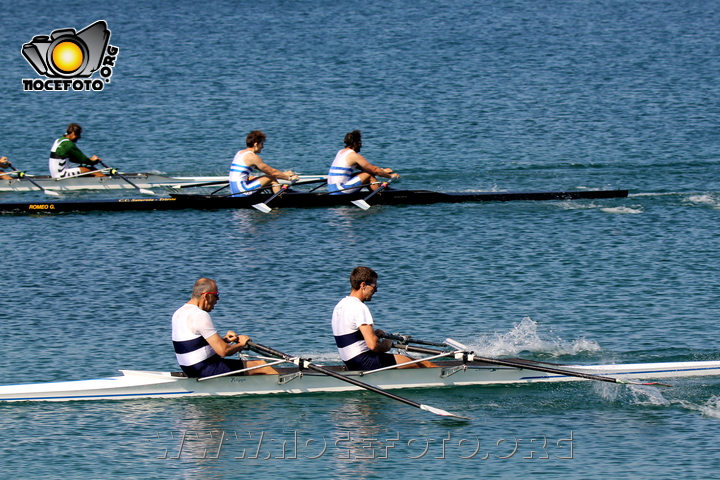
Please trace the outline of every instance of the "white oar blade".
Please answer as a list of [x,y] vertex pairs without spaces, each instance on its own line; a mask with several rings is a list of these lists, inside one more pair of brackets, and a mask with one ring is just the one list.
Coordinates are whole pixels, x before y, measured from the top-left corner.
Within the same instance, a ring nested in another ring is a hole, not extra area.
[[354,200],[350,202],[364,210],[368,210],[371,207],[365,200],[359,199],[361,200]]
[[146,189],[140,188],[139,191],[144,194],[154,196],[155,194],[154,192],[148,189]]
[[423,410],[428,411],[437,415],[441,416],[445,416],[463,419],[469,420],[471,418],[454,414],[453,414],[444,410],[440,409],[427,405],[422,405],[419,407]]
[[260,204],[256,204],[252,205],[252,207],[264,213],[270,213],[272,210],[269,206],[264,203],[258,203]]
[[468,351],[470,349],[469,348],[461,343],[454,340],[450,338],[445,338],[445,343],[449,346],[454,348],[458,350]]
[[44,193],[48,195],[59,197],[61,196],[58,192],[48,189],[44,189]]

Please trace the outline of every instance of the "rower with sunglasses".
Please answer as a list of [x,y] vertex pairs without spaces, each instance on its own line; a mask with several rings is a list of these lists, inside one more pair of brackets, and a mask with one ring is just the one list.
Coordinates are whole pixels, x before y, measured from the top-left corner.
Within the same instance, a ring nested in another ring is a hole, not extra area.
[[11,179],[12,177],[8,175],[5,174],[3,170],[12,168],[11,164],[6,157],[2,156],[4,157],[0,157],[0,179]]
[[[350,275],[351,292],[338,303],[334,309],[332,317],[332,328],[338,351],[348,370],[361,371],[367,371],[414,361],[406,355],[386,353],[392,348],[392,340],[378,338],[385,335],[385,331],[373,329],[374,322],[369,309],[365,303],[371,301],[378,288],[377,284],[378,274],[367,266],[357,266]],[[398,367],[400,368],[435,367],[434,363],[424,361]]]
[[[208,278],[201,278],[195,282],[190,300],[175,312],[172,318],[172,339],[178,362],[184,372],[190,377],[207,377],[236,371],[265,364],[263,361],[247,361],[223,358],[233,355],[243,349],[251,337],[239,335],[229,330],[224,337],[220,337],[209,314],[214,308],[219,299],[219,291],[215,281]],[[276,370],[269,366],[242,373],[246,375],[263,374],[277,374]]]

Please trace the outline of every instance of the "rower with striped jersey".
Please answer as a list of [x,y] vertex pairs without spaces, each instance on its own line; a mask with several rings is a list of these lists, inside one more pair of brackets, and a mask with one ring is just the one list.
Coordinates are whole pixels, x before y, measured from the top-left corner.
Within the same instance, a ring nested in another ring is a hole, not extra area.
[[[277,179],[291,180],[297,180],[298,176],[291,170],[282,172],[266,164],[258,154],[263,150],[266,136],[262,131],[251,131],[246,138],[247,148],[238,152],[235,156],[231,165],[229,177],[231,194],[249,196],[262,190],[266,187],[271,186],[274,193],[280,192],[281,186]],[[254,169],[260,170],[264,175],[255,177],[250,175]]]
[[[377,273],[368,267],[358,266],[350,274],[351,293],[340,301],[334,309],[332,317],[332,330],[341,358],[349,370],[360,371],[367,371],[413,361],[410,357],[404,355],[387,353],[392,347],[392,341],[388,339],[379,340],[386,332],[373,328],[374,322],[369,309],[365,303],[371,301],[373,296],[377,291]],[[400,368],[435,367],[429,360],[399,367]]]
[[[88,157],[76,146],[76,142],[81,138],[82,132],[82,127],[78,124],[72,123],[67,127],[65,135],[54,142],[51,148],[49,163],[49,167],[50,173],[53,178],[63,178],[89,172],[88,175],[93,176],[106,176],[101,172],[94,167],[103,160],[95,155]],[[73,167],[69,165],[72,163],[80,165]]]
[[328,189],[331,195],[346,194],[357,192],[364,186],[368,186],[371,192],[379,188],[377,177],[391,178],[393,181],[401,177],[390,168],[381,168],[370,163],[359,153],[362,147],[361,130],[355,130],[346,134],[344,139],[345,147],[337,153],[328,173]]
[[[183,371],[190,377],[207,377],[236,371],[266,363],[262,361],[247,361],[223,358],[233,355],[243,349],[251,337],[239,335],[229,330],[224,337],[220,337],[209,314],[219,300],[219,292],[215,281],[208,278],[200,278],[194,285],[190,301],[178,309],[172,317],[172,339],[177,360]],[[248,371],[243,374],[276,374],[277,370],[268,366]]]

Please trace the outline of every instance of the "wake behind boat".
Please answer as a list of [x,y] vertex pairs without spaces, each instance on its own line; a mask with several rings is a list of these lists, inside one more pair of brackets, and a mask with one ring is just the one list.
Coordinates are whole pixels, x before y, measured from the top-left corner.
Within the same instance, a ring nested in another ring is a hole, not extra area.
[[[121,370],[122,375],[99,379],[33,384],[0,386],[0,401],[57,401],[131,399],[254,395],[262,394],[335,392],[356,391],[363,389],[324,374],[293,368],[276,368],[278,375],[226,376],[207,379],[188,378],[184,373]],[[343,367],[335,366],[323,367],[346,377],[360,380],[365,383],[383,389],[429,388],[578,381],[591,380],[583,377],[540,372],[532,368],[550,367],[579,374],[612,376],[621,380],[616,383],[631,379],[657,379],[720,375],[720,361],[703,361],[602,365],[561,365],[521,360],[511,361],[524,364],[526,368],[505,367],[482,362],[464,363],[458,360],[435,362],[439,367],[401,370],[393,369],[373,373],[349,372]]]
[[[58,213],[91,211],[166,210],[199,209],[199,210],[256,208],[255,206],[271,199],[272,195],[268,193],[260,193],[249,196],[182,194],[173,193],[170,197],[153,197],[42,202],[0,203],[0,213]],[[622,198],[628,196],[628,190],[589,190],[567,191],[525,192],[453,192],[447,193],[424,190],[387,189],[367,200],[368,205],[424,205],[442,203],[534,201],[598,199]],[[326,192],[303,192],[290,190],[273,199],[271,204],[271,208],[311,208],[351,206],[351,202],[362,200],[368,197],[368,192],[361,191],[352,194],[338,195],[330,195]]]

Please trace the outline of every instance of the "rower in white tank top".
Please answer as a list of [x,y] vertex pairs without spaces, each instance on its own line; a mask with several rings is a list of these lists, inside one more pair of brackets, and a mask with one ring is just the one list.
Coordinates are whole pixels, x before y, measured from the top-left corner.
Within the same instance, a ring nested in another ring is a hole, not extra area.
[[253,152],[249,150],[244,150],[237,153],[234,158],[230,168],[229,179],[231,193],[234,195],[250,195],[259,191],[261,186],[259,178],[255,177],[249,177],[255,167],[246,165],[244,158]]
[[[293,171],[280,171],[266,164],[258,154],[263,150],[266,136],[262,131],[253,131],[248,134],[246,141],[247,148],[236,153],[230,168],[229,182],[232,195],[252,195],[270,186],[275,194],[282,189],[277,179],[292,180],[298,180]],[[264,174],[252,179],[250,175],[253,169],[257,169]]]
[[[356,192],[366,185],[372,192],[380,188],[377,177],[389,178],[393,180],[397,179],[401,176],[391,169],[378,167],[370,163],[359,153],[362,147],[361,133],[358,129],[346,134],[344,140],[345,148],[338,152],[328,172],[328,190],[331,195],[348,194]],[[354,174],[356,170],[360,171]]]
[[338,152],[328,172],[328,190],[332,195],[353,193],[361,189],[363,183],[358,171],[358,175],[353,176],[354,168],[348,165],[347,158],[351,153],[356,153],[352,148],[346,148]]

